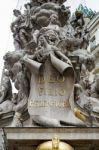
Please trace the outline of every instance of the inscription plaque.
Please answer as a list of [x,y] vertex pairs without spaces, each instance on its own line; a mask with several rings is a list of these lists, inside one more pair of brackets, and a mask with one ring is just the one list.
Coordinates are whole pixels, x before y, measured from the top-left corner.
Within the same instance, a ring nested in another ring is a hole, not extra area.
[[32,87],[30,93],[28,105],[28,108],[30,115],[38,115],[53,118],[69,122],[72,116],[73,120],[72,118],[73,123],[78,120],[74,115],[71,107],[72,107],[73,102],[73,98],[74,97],[70,98],[71,97],[74,85],[74,72],[72,68],[73,67],[67,67],[63,73],[64,74],[60,74],[60,72],[54,67],[53,66],[49,58],[43,66],[40,71],[38,75],[33,73],[32,74],[31,81],[31,85]]

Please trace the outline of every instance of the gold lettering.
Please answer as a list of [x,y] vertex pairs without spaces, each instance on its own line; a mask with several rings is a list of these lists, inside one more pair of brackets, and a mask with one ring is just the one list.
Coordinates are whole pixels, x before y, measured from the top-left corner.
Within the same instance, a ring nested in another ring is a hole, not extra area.
[[38,83],[41,84],[45,82],[44,77],[45,76],[39,76],[39,78]]
[[47,95],[52,96],[59,96],[57,95],[62,96],[66,95],[65,94],[65,90],[61,88],[62,89],[56,89],[50,88],[46,89],[42,87],[38,87],[38,90],[39,96]]
[[60,89],[58,92],[58,93],[60,96],[64,96],[65,94],[65,90],[64,89]]
[[47,77],[48,84],[49,83],[55,83],[56,81],[55,76],[50,75],[50,76]]
[[45,95],[46,95],[45,90],[44,88],[40,87],[39,86],[38,91],[40,96]]
[[38,81],[39,84],[41,84],[45,82],[45,81],[49,83],[63,83],[65,81],[65,77],[61,75],[55,76],[57,75],[52,74],[54,75],[50,75],[45,77],[43,75],[39,76]]
[[29,106],[32,107],[52,107],[65,108],[70,106],[69,102],[67,101],[61,101],[63,102],[55,100],[54,101],[40,100],[34,100],[32,101],[31,99]]
[[65,100],[67,101],[64,101],[64,107],[69,107],[70,106],[69,101]]
[[48,89],[48,94],[49,96],[53,96],[53,92],[52,89]]
[[65,81],[65,77],[63,76],[57,76],[57,82],[60,83],[64,82]]

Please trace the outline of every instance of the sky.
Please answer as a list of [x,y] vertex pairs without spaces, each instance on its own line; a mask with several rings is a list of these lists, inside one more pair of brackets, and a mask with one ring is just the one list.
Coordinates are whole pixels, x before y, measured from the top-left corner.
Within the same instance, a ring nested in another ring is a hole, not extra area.
[[[14,18],[13,15],[13,9],[23,9],[24,3],[27,3],[29,0],[1,0],[0,7],[0,79],[1,77],[3,65],[3,58],[4,54],[8,51],[10,51],[14,50],[12,35],[12,33],[10,31],[10,25]],[[82,3],[88,7],[88,8],[92,8],[94,10],[98,12],[99,10],[99,0],[66,0],[68,1],[64,4],[67,6],[71,6],[71,11],[74,12],[76,8],[77,8],[80,3]]]

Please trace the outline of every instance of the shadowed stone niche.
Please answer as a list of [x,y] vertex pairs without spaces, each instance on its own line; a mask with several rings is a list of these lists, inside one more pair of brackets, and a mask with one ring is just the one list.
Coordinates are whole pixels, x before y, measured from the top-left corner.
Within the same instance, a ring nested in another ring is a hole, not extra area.
[[[95,66],[94,62],[95,58],[87,49],[89,42],[89,32],[85,24],[83,13],[77,10],[71,17],[70,7],[67,6],[65,0],[31,0],[30,2],[25,4],[23,14],[20,10],[14,9],[12,14],[15,16],[15,20],[11,24],[11,30],[13,35],[13,39],[15,50],[7,53],[3,56],[4,61],[4,65],[1,82],[0,91],[0,126],[13,127],[65,127],[69,126],[80,127],[99,127],[99,77],[95,76],[93,81],[90,81],[90,73]],[[12,92],[12,83],[17,92]]]

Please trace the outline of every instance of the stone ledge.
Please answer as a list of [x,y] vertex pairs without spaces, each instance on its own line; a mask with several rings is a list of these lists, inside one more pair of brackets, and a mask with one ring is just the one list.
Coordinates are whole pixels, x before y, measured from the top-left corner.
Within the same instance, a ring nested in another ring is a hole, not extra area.
[[33,128],[4,128],[4,130],[7,140],[48,140],[53,139],[51,138],[55,135],[60,136],[58,137],[62,140],[99,140],[99,128],[77,128],[72,127],[58,128],[41,128],[35,127]]

